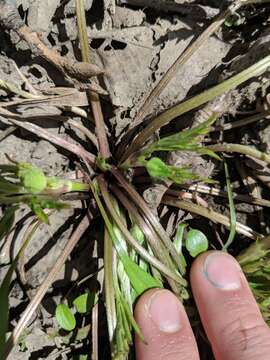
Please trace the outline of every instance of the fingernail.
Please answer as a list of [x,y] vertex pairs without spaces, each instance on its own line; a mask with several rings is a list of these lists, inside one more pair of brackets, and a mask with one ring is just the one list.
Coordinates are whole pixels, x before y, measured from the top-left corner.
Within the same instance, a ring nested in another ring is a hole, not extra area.
[[204,263],[204,273],[209,282],[215,287],[225,291],[236,290],[241,288],[241,268],[233,258],[225,254],[221,253],[212,253],[207,256]]
[[181,321],[181,305],[178,299],[170,292],[166,290],[157,290],[152,296],[149,301],[148,306],[148,312],[153,322],[159,329],[161,331],[165,333],[175,333],[180,330],[182,326]]

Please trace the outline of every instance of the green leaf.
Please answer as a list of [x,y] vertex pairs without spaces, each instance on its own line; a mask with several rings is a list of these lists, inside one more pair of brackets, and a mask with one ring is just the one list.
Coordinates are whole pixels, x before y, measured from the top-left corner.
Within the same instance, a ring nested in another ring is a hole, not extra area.
[[121,260],[123,263],[125,270],[134,289],[137,294],[137,296],[141,295],[142,293],[151,288],[162,288],[162,284],[160,282],[134,262],[128,257],[128,255],[123,256],[123,253],[121,257],[120,255]]
[[173,166],[168,165],[162,161],[162,160],[157,157],[153,157],[144,164],[150,176],[157,179],[163,180],[167,179],[172,181],[175,183],[180,184],[185,182],[189,180],[199,180],[199,176],[196,175],[192,173],[189,169],[185,168],[180,168]]
[[29,205],[31,209],[35,214],[38,218],[40,220],[46,224],[49,224],[49,219],[47,215],[44,211],[42,207],[37,198],[32,198],[30,201]]
[[224,251],[226,251],[230,245],[231,245],[234,240],[236,232],[236,214],[233,197],[231,181],[230,180],[229,172],[228,167],[226,161],[224,161],[224,165],[226,180],[228,198],[229,202],[230,214],[230,231],[228,239],[223,248]]
[[47,179],[43,171],[42,170],[27,163],[21,163],[19,166],[18,176],[20,179],[23,185],[26,190],[27,191],[33,194],[36,194],[42,192],[46,187],[47,183]]
[[143,157],[149,157],[153,152],[160,151],[177,151],[181,150],[186,151],[193,151],[208,155],[220,159],[214,152],[200,145],[200,137],[209,133],[211,126],[217,119],[217,115],[215,114],[206,121],[202,123],[197,126],[163,138],[156,142],[152,144],[142,152]]
[[173,242],[174,245],[178,254],[179,254],[181,260],[181,264],[183,273],[185,273],[187,264],[183,254],[182,252],[183,244],[184,231],[187,226],[187,224],[183,223],[181,224],[179,224]]
[[13,225],[15,217],[15,212],[18,208],[18,206],[11,206],[5,210],[4,214],[0,221],[0,240],[9,232]]
[[22,188],[16,184],[13,183],[5,179],[4,177],[0,176],[0,194],[13,194],[20,193],[22,192]]
[[13,272],[14,271],[16,267],[17,261],[14,261],[10,267],[1,285],[0,290],[0,304],[1,314],[0,335],[0,359],[4,358],[1,354],[3,353],[5,346],[6,339],[6,335],[8,328],[9,306],[9,289],[12,278]]
[[56,319],[60,327],[67,331],[71,331],[75,328],[76,324],[76,320],[74,315],[71,310],[67,305],[63,304],[58,304],[56,310]]
[[[130,258],[126,250],[121,242],[121,233],[116,224],[112,225],[110,224],[108,227],[108,231],[112,240],[117,253],[121,260],[123,264],[125,271],[128,276],[129,280],[137,295],[138,296],[147,290],[151,288],[162,287],[162,283],[161,283],[150,274],[142,268]],[[119,236],[115,235],[119,233]]]
[[186,242],[186,247],[192,257],[196,257],[199,254],[206,251],[208,248],[208,240],[206,236],[200,231],[196,229],[192,229],[187,233]]
[[84,314],[90,311],[95,304],[97,303],[98,299],[97,294],[95,293],[91,293],[87,292],[83,294],[74,299],[73,304],[75,307],[77,312],[83,314]]

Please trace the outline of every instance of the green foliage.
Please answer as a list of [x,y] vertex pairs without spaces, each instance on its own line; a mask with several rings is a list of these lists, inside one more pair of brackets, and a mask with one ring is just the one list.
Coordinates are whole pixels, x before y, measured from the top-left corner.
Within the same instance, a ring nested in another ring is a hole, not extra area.
[[[60,210],[69,207],[68,204],[58,201],[57,199],[61,193],[64,193],[72,191],[89,191],[89,185],[82,183],[55,177],[46,177],[42,170],[27,163],[19,163],[15,165],[0,165],[0,202],[3,204],[18,204],[23,203],[27,204],[39,219],[45,223],[49,223],[48,217],[44,210],[47,209],[53,209]],[[6,215],[0,225],[0,240],[3,229],[7,228],[12,219],[13,206],[11,209]]]
[[9,206],[5,211],[3,216],[0,221],[0,240],[9,232],[13,225],[15,218],[15,213],[18,208],[18,206]]
[[75,307],[77,312],[81,314],[83,314],[88,313],[97,302],[98,300],[97,294],[95,293],[91,293],[87,292],[85,293],[80,295],[73,300],[73,304]]
[[211,126],[218,116],[215,114],[206,121],[197,126],[163,138],[147,147],[141,154],[137,161],[143,166],[145,166],[150,176],[155,179],[164,180],[169,180],[175,183],[180,184],[190,181],[200,180],[208,182],[212,180],[200,178],[199,174],[194,174],[190,168],[181,168],[168,165],[159,158],[157,157],[153,157],[147,160],[154,152],[164,151],[168,152],[177,151],[192,151],[203,155],[207,155],[215,158],[220,159],[213,151],[201,145],[200,142],[202,136],[207,134],[210,130]]
[[147,159],[153,152],[162,151],[170,151],[168,152],[177,151],[193,151],[203,155],[208,155],[213,157],[217,159],[221,159],[213,152],[200,144],[200,137],[209,133],[212,124],[216,121],[217,115],[214,115],[206,121],[195,127],[191,128],[161,139],[159,141],[155,142],[145,149],[142,154]]
[[200,231],[196,229],[191,229],[187,234],[186,238],[186,242],[185,244],[187,249],[192,257],[195,257],[201,253],[206,251],[208,248],[208,240],[206,236]]
[[230,213],[230,233],[227,241],[223,248],[224,251],[225,249],[225,252],[232,243],[235,237],[236,231],[236,213],[233,198],[232,187],[229,175],[228,167],[226,162],[224,162],[224,166],[226,179],[227,190],[229,203]]
[[240,15],[239,14],[235,12],[235,13],[228,17],[225,22],[224,24],[228,27],[230,28],[233,27],[237,27],[244,24],[246,21],[245,17]]
[[245,249],[237,258],[249,282],[251,288],[260,308],[266,322],[270,325],[270,259],[270,250],[264,248],[261,241],[256,241],[258,242],[252,244],[249,248]]
[[145,162],[145,166],[150,176],[156,179],[163,180],[170,180],[174,182],[175,183],[180,184],[185,182],[189,180],[199,180],[199,176],[192,174],[192,173],[189,169],[185,168],[179,168],[175,166],[171,166],[166,164],[160,159],[158,157],[154,157],[149,160]]
[[27,163],[20,163],[18,166],[18,176],[22,184],[26,191],[33,194],[37,194],[45,190],[47,183],[47,179],[43,171],[42,170]]
[[71,331],[75,328],[76,324],[76,320],[74,315],[69,307],[65,304],[58,304],[56,308],[56,319],[61,328],[67,331]]
[[181,225],[180,223],[177,229],[173,242],[174,245],[178,254],[179,254],[181,260],[181,264],[183,272],[183,275],[186,271],[186,268],[187,264],[184,256],[182,252],[183,245],[184,231],[187,226],[187,224],[183,223]]

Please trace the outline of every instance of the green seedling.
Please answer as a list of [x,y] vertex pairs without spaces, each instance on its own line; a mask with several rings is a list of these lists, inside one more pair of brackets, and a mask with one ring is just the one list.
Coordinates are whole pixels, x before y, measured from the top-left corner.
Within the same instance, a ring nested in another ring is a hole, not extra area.
[[74,299],[72,303],[73,307],[71,308],[67,305],[65,303],[61,303],[57,305],[55,314],[57,322],[61,328],[67,331],[73,331],[77,325],[75,314],[77,313],[81,315],[85,315],[91,311],[93,307],[98,301],[98,294],[96,293],[85,292]]
[[153,153],[162,152],[185,151],[190,151],[198,153],[201,155],[207,155],[219,160],[221,159],[211,150],[201,145],[200,143],[202,136],[208,134],[211,128],[211,125],[217,120],[217,115],[215,114],[208,119],[208,120],[193,128],[179,132],[179,133],[163,138],[147,147],[142,152],[138,159],[138,163],[146,168],[151,177],[158,180],[169,180],[177,184],[193,181],[199,181],[212,182],[208,179],[203,179],[197,174],[193,173],[191,169],[187,167],[182,168],[168,165],[158,157],[151,157]]
[[208,240],[206,236],[200,231],[196,229],[192,229],[187,233],[186,237],[186,241],[185,244],[187,249],[192,257],[195,257],[204,252],[207,251],[208,247]]
[[56,314],[55,312],[56,318],[56,319],[61,328],[67,331],[73,331],[76,326],[76,320],[74,315],[70,308],[65,304],[58,304],[56,308]]
[[[60,196],[66,193],[73,192],[89,192],[89,185],[84,183],[53,177],[46,176],[42,169],[36,167],[28,163],[18,163],[15,165],[0,165],[0,199],[1,203],[9,205],[9,203],[13,205],[7,209],[5,216],[5,220],[12,220],[12,213],[16,207],[23,203],[27,204],[40,220],[48,224],[48,217],[44,210],[45,209],[54,209],[59,210],[67,207],[67,204],[59,200]],[[1,235],[1,225],[0,227],[0,237]]]

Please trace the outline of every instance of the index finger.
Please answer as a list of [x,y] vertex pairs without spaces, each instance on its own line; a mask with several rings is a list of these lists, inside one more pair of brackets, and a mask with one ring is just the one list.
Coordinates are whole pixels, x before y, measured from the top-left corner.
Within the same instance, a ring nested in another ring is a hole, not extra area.
[[221,252],[213,251],[204,254],[199,257],[192,266],[191,273],[191,284],[196,303],[199,310],[200,316],[217,360],[243,360],[270,359],[270,330],[264,321],[244,275],[240,266],[232,256]]
[[182,304],[176,296],[168,290],[158,289],[152,289],[143,294],[139,300],[135,308],[135,318],[143,333],[146,343],[142,342],[137,335],[135,339],[136,353],[136,360],[199,360],[198,350],[194,336],[186,313]]

